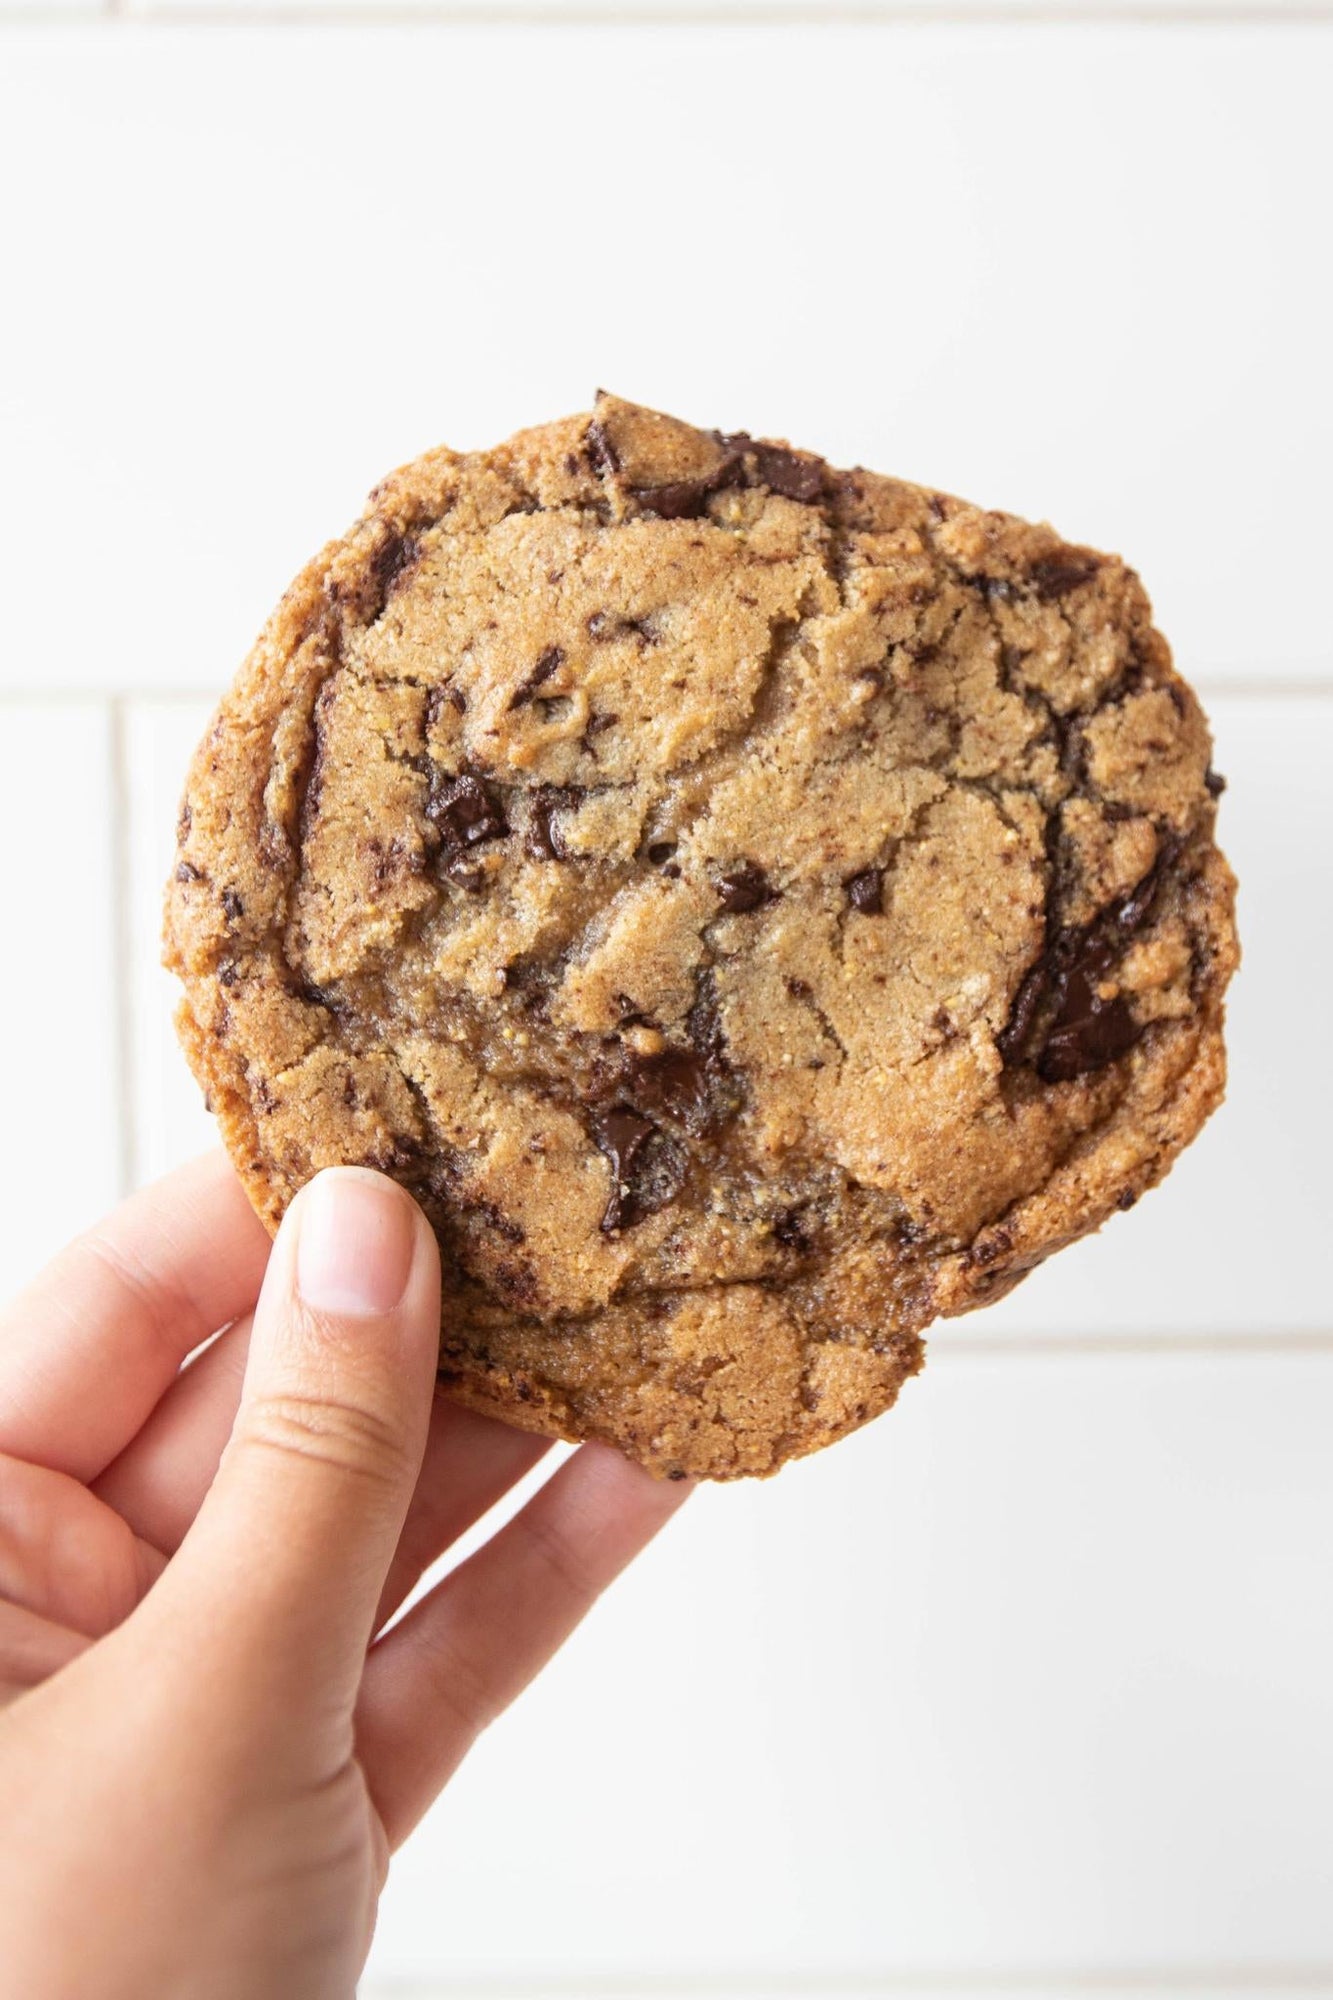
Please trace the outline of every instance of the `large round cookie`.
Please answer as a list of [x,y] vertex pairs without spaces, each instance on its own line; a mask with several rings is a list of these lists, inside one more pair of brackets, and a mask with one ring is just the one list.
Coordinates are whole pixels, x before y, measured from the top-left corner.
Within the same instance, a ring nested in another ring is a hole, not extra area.
[[608,396],[593,412],[522,434],[486,454],[429,453],[378,487],[362,520],[297,578],[224,701],[190,771],[167,907],[167,962],[185,982],[180,1034],[250,1195],[270,1228],[306,1177],[334,1161],[381,1166],[415,1193],[438,1231],[446,1265],[441,1374],[461,1399],[542,1432],[608,1438],[658,1471],[719,1477],[766,1473],[882,1412],[921,1362],[921,1328],[991,1299],[1158,1180],[1222,1096],[1222,994],[1237,957],[1230,873],[1214,845],[1209,734],[1130,569],[1034,525],[778,445],[698,430]]

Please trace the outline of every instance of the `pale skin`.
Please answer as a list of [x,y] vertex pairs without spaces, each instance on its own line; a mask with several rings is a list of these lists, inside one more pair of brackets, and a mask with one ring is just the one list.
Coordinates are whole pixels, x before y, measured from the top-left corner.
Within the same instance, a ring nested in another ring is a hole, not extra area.
[[[583,1445],[492,1539],[384,1630],[429,1565],[539,1460],[546,1443],[461,1409],[434,1391],[441,1283],[434,1235],[408,1196],[381,1176],[344,1168],[320,1176],[297,1198],[272,1246],[221,1155],[204,1158],[136,1197],[67,1249],[0,1317],[0,1955],[7,1989],[30,2000],[177,2000],[335,2000],[355,1993],[391,1856],[451,1776],[477,1735],[542,1668],[599,1594],[677,1508],[689,1485],[657,1482],[604,1445]],[[220,1328],[227,1329],[187,1367],[184,1359]]]

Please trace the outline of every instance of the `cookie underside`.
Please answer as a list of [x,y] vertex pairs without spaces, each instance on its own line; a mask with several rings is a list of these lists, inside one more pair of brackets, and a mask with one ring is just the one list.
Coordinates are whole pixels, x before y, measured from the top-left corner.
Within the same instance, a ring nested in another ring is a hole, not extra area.
[[1236,961],[1231,875],[1212,841],[1216,790],[1206,724],[1126,566],[1011,517],[747,436],[709,433],[605,396],[592,413],[521,434],[488,454],[429,453],[377,488],[361,521],[296,579],[220,708],[190,770],[167,906],[166,963],[182,977],[181,1038],[252,1200],[271,1229],[309,1175],[332,1163],[374,1164],[409,1186],[436,1227],[447,1268],[441,1375],[460,1399],[542,1433],[608,1439],[659,1472],[724,1478],[768,1472],[882,1412],[921,1362],[924,1326],[992,1299],[1159,1179],[1223,1094],[1222,994]]

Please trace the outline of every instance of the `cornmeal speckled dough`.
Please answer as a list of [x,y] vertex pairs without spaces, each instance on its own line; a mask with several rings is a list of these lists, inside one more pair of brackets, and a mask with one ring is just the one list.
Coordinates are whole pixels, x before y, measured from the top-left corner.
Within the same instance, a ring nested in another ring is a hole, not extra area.
[[473,455],[432,451],[378,487],[362,520],[303,571],[273,616],[193,759],[167,902],[166,961],[185,983],[179,1031],[252,1200],[271,1229],[309,1175],[336,1161],[381,1166],[418,1196],[439,1235],[447,1271],[441,1373],[461,1400],[538,1431],[609,1439],[659,1472],[723,1478],[766,1473],[877,1415],[922,1362],[921,1328],[985,1302],[1159,1180],[1223,1095],[1223,992],[1237,959],[1231,874],[1216,848],[1209,732],[1131,570],[1036,525],[781,446],[707,432],[603,395],[594,409]]

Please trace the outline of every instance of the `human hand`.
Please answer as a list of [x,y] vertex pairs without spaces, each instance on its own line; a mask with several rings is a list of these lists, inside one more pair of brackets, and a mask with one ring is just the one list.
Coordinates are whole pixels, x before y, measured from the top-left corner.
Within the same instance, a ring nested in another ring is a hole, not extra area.
[[[484,1728],[543,1666],[600,1592],[674,1510],[688,1487],[659,1483],[603,1445],[584,1445],[492,1540],[382,1632],[426,1568],[538,1460],[547,1444],[433,1396],[440,1288],[437,1247],[423,1216],[392,1181],[350,1168],[322,1175],[297,1197],[272,1248],[224,1158],[211,1155],[158,1184],[71,1245],[0,1318],[0,1949],[6,1991],[36,2000],[350,1997],[369,1945],[389,1858]],[[221,1326],[228,1328],[186,1368],[181,1361]]]

